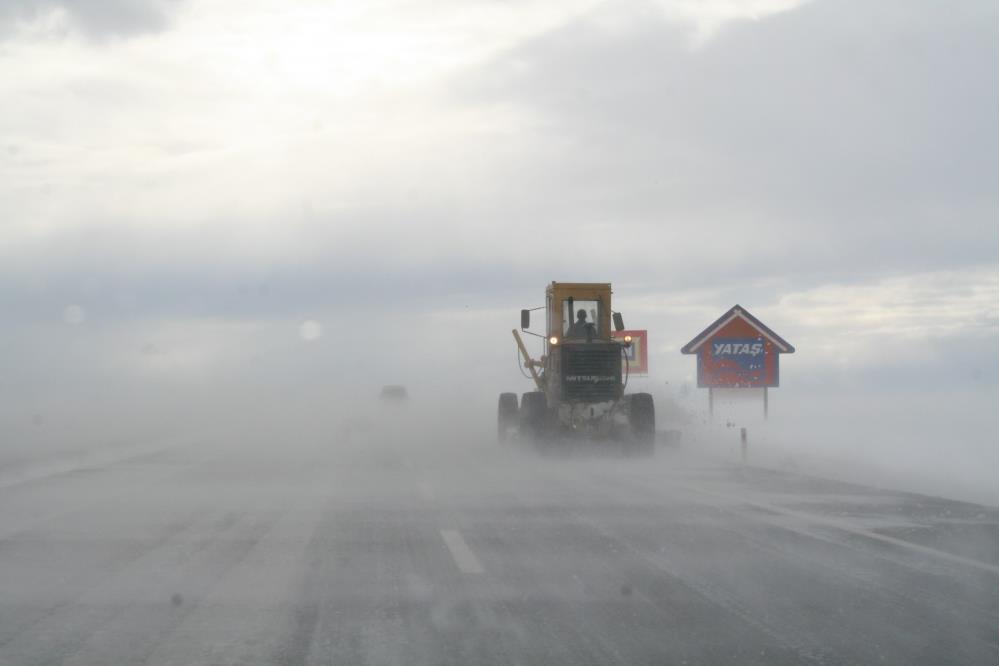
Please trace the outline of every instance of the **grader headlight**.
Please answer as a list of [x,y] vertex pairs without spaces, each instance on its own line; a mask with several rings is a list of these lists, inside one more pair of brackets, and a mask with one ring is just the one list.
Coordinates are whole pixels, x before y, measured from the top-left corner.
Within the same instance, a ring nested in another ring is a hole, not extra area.
[[549,339],[549,343],[554,346],[558,344],[560,339],[556,336],[551,336]]
[[630,344],[632,341],[632,336],[628,335],[624,336],[624,341],[626,344]]

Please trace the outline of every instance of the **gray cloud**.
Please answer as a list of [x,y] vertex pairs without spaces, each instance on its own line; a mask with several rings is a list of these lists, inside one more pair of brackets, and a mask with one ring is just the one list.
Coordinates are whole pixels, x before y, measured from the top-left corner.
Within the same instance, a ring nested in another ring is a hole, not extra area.
[[0,0],[0,35],[18,22],[32,22],[55,11],[64,12],[76,29],[93,38],[123,37],[137,34],[160,31],[166,28],[182,0]]
[[[999,60],[999,16],[990,3],[963,3],[960,12],[930,4],[825,1],[756,21],[736,22],[695,50],[684,26],[651,19],[616,31],[582,18],[520,46],[450,81],[446,103],[472,112],[510,105],[528,114],[516,131],[477,136],[474,155],[460,146],[432,144],[425,153],[407,156],[420,172],[375,171],[356,206],[323,214],[299,228],[286,222],[301,217],[293,160],[289,165],[288,192],[264,221],[308,239],[309,257],[271,258],[264,242],[260,257],[240,255],[242,221],[211,220],[177,233],[94,221],[77,232],[44,236],[4,258],[6,316],[40,320],[87,296],[82,285],[100,284],[106,312],[122,316],[179,314],[251,317],[291,314],[321,305],[409,307],[430,292],[439,306],[499,304],[557,277],[622,281],[639,294],[701,287],[737,301],[758,295],[765,302],[784,292],[829,282],[850,283],[895,274],[987,263],[999,254],[994,186],[999,150],[999,87],[988,64]],[[117,165],[99,182],[87,180],[65,195],[32,196],[34,201],[59,200],[81,217],[98,217],[70,201],[104,187],[146,201],[145,182],[131,183],[126,165]],[[473,165],[480,194],[462,199],[464,181],[434,177],[456,165]],[[48,266],[45,284],[23,282],[40,262]],[[113,3],[95,3],[87,6],[95,17],[110,13]],[[186,174],[167,161],[164,170]],[[152,158],[137,169],[154,168]]]
[[[723,259],[712,269],[732,269],[731,253],[754,274],[814,271],[843,277],[859,271],[914,270],[988,261],[997,254],[995,173],[999,173],[999,85],[993,63],[999,60],[999,15],[993,2],[961,3],[960,9],[934,2],[816,2],[759,21],[734,23],[696,50],[681,27],[667,22],[646,22],[624,35],[581,20],[520,47],[455,84],[455,96],[469,104],[517,104],[536,113],[535,134],[523,143],[523,159],[508,176],[521,206],[566,219],[606,219],[639,226],[643,232],[685,250],[674,254],[706,262],[717,249]],[[694,268],[680,257],[683,269]]]

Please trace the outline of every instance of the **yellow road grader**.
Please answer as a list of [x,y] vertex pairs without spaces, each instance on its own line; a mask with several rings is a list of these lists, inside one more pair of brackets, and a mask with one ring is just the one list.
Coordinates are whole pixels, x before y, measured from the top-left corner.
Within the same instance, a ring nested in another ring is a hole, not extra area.
[[[537,389],[523,394],[519,404],[516,393],[501,393],[498,404],[498,434],[501,441],[515,432],[541,449],[577,439],[619,441],[627,452],[639,455],[652,455],[655,448],[655,412],[652,396],[647,393],[625,394],[628,374],[624,351],[631,340],[613,338],[611,326],[617,331],[624,330],[623,317],[611,308],[611,285],[607,283],[551,283],[546,290],[546,305],[521,311],[521,328],[512,330],[518,349],[518,358]],[[539,359],[531,358],[521,333],[544,338],[544,352]],[[531,312],[544,309],[546,332],[544,336],[531,331]]]

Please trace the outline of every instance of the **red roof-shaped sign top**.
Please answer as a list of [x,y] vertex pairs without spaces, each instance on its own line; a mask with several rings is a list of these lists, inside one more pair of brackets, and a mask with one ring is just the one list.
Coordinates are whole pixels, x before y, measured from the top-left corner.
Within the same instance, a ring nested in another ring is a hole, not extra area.
[[794,347],[739,305],[735,305],[689,342],[680,349],[683,354],[697,354],[703,345],[735,320],[740,319],[758,332],[764,338],[770,342],[777,353],[794,353]]

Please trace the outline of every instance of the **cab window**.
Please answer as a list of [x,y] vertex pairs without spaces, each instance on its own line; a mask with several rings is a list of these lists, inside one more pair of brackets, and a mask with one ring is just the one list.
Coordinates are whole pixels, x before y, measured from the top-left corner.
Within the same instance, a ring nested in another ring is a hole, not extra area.
[[563,311],[562,315],[563,329],[562,333],[565,338],[587,338],[591,330],[594,337],[599,337],[600,333],[599,327],[600,323],[600,303],[596,300],[584,300],[564,299],[563,304]]

